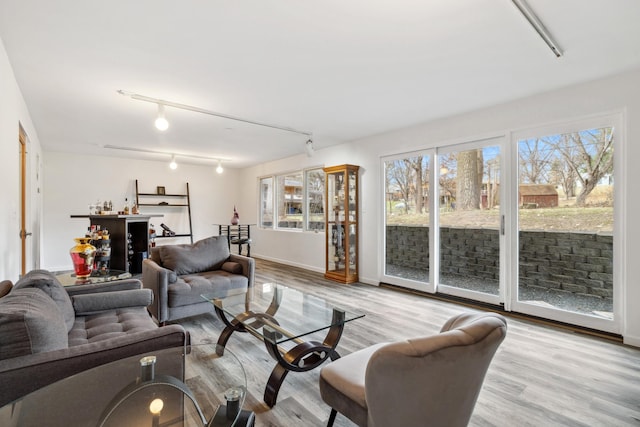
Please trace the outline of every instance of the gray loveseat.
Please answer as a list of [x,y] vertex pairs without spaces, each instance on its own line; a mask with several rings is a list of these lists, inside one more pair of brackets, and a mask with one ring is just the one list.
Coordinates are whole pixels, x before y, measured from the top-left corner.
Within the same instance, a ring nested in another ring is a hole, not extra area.
[[142,275],[143,286],[153,291],[155,298],[150,308],[152,313],[161,324],[173,320],[213,311],[213,305],[202,298],[201,294],[214,294],[221,297],[245,292],[254,283],[255,263],[252,258],[240,255],[230,254],[228,243],[226,236],[214,236],[199,241],[193,244],[166,245],[153,248],[149,259],[144,260],[142,266]]
[[23,277],[13,287],[9,281],[2,281],[0,294],[0,315],[0,407],[44,386],[85,370],[126,357],[166,348],[184,346],[188,343],[188,334],[179,324],[160,329],[147,311],[147,306],[152,303],[153,295],[149,290],[142,288],[141,282],[135,279],[69,287],[64,288],[52,273],[42,270],[34,270]]

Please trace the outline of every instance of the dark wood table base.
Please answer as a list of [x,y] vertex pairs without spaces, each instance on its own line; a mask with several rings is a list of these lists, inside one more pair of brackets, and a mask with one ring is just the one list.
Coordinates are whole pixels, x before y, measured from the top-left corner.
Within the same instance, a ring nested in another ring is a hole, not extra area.
[[299,338],[291,340],[297,344],[287,351],[276,344],[279,338],[288,333],[283,330],[273,316],[278,307],[277,303],[269,307],[266,313],[257,313],[248,311],[232,319],[228,319],[223,310],[216,305],[215,310],[218,316],[226,325],[218,340],[216,349],[217,355],[223,355],[226,344],[231,335],[235,332],[252,332],[243,325],[250,325],[252,329],[263,328],[264,336],[254,333],[253,335],[263,340],[268,352],[277,363],[273,369],[265,387],[264,400],[269,407],[275,406],[279,390],[287,375],[290,371],[299,372],[305,372],[316,368],[328,359],[335,360],[340,357],[335,349],[341,337],[344,327],[345,312],[334,307],[332,323],[323,341],[305,341]]

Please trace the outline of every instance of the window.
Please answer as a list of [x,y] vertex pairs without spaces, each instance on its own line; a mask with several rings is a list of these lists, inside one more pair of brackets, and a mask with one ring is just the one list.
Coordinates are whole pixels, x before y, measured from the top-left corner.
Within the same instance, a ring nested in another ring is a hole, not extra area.
[[324,217],[325,202],[324,198],[325,190],[324,186],[325,182],[325,175],[322,169],[314,169],[305,171],[307,211],[306,209],[307,215],[306,230],[323,231],[325,227],[325,215]]
[[302,228],[303,222],[303,195],[304,191],[303,182],[303,176],[302,171],[288,174],[277,176],[277,205],[278,219],[277,228],[290,229]]
[[325,226],[324,205],[324,173],[322,169],[318,168],[301,171],[297,171],[275,176],[260,178],[260,226],[264,228],[273,228],[291,230],[304,230],[323,231]]
[[274,178],[270,177],[260,179],[260,226],[262,227],[271,228],[273,225],[274,212],[273,211],[273,179]]

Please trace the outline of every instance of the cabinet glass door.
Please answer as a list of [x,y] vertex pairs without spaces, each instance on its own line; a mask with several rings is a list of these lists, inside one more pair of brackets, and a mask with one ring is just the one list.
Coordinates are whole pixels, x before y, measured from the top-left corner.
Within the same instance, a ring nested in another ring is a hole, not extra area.
[[358,281],[358,250],[357,245],[358,241],[357,230],[358,212],[357,193],[358,167],[349,165],[325,168],[326,176],[327,210],[326,245],[327,250],[326,259],[326,277],[335,280],[347,283]]

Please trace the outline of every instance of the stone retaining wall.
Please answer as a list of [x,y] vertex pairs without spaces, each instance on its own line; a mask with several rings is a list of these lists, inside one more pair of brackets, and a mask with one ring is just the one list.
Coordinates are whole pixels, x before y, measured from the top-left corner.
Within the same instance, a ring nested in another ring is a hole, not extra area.
[[[520,236],[520,267],[519,271],[520,281],[522,285],[562,290],[575,293],[611,298],[613,294],[613,236],[594,233],[584,233],[521,231]],[[441,272],[493,280],[499,280],[499,230],[443,227],[440,236],[442,249]],[[387,226],[387,237],[386,260],[391,265],[428,270],[429,266],[429,228],[420,226]]]

